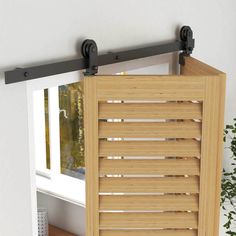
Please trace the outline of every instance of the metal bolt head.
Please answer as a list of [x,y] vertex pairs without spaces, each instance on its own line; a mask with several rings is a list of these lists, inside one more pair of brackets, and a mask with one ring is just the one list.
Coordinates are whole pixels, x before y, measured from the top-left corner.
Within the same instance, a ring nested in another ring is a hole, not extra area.
[[25,71],[27,72],[24,72],[24,77],[28,77],[29,76],[29,72]]

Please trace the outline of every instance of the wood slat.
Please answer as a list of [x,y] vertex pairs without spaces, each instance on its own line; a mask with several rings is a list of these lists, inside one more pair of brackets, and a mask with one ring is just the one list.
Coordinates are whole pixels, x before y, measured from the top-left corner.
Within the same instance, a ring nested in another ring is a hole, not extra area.
[[200,163],[199,159],[193,158],[186,159],[160,159],[152,160],[148,159],[144,160],[134,159],[100,159],[100,175],[115,174],[129,175],[129,174],[133,175],[137,174],[150,175],[199,175],[200,169]]
[[138,228],[141,229],[155,229],[162,228],[175,229],[179,229],[188,228],[197,229],[198,221],[197,213],[175,212],[153,213],[122,213],[118,212],[114,213],[100,213],[100,229],[121,229],[119,228],[128,229]]
[[156,156],[172,156],[187,157],[191,157],[200,156],[200,142],[195,140],[189,140],[167,141],[107,141],[101,140],[99,146],[99,156]]
[[100,195],[100,211],[113,211],[117,210],[128,211],[185,211],[198,211],[198,194],[190,195]]
[[97,97],[99,101],[116,100],[139,100],[148,101],[152,100],[163,101],[189,101],[193,100],[202,101],[204,97],[204,92],[205,80],[203,77],[185,76],[155,76],[149,75],[139,76],[135,75],[109,76],[110,75],[100,76],[95,76],[97,83]]
[[100,236],[197,236],[197,230],[100,230]]
[[184,103],[99,103],[99,119],[202,119],[202,103],[196,103],[186,102]]
[[197,122],[99,122],[99,137],[102,138],[201,138],[201,123]]
[[148,178],[142,177],[120,177],[122,178],[116,177],[100,177],[100,193],[199,193],[199,177],[146,177]]

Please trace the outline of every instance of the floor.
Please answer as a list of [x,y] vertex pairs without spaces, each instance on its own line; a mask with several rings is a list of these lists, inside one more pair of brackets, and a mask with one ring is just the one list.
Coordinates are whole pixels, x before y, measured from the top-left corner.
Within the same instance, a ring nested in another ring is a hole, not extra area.
[[54,226],[50,225],[49,226],[49,236],[76,236],[76,235],[65,231]]

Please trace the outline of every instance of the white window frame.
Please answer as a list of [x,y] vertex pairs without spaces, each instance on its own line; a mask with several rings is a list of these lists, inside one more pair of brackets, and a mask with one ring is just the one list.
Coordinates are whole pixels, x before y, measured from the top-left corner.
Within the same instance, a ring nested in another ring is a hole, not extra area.
[[[81,76],[78,76],[78,72],[69,73],[55,76],[46,77],[41,79],[29,81],[27,85],[29,101],[28,107],[29,119],[31,119],[28,124],[32,124],[30,131],[30,135],[33,141],[33,147],[32,147],[36,165],[36,183],[37,191],[50,195],[81,206],[85,206],[85,181],[68,176],[61,173],[60,160],[60,137],[59,114],[59,106],[58,87],[62,85],[78,82]],[[45,127],[44,89],[48,89],[48,98],[49,120],[50,157],[50,171],[46,165],[46,150]]]

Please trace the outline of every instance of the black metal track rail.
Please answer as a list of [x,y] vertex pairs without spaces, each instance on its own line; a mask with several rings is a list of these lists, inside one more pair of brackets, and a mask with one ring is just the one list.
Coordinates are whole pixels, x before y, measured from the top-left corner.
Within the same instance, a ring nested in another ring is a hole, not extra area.
[[[181,40],[149,47],[141,48],[114,53],[110,53],[101,55],[97,55],[97,47],[96,43],[92,40],[85,40],[81,48],[84,58],[71,60],[60,62],[37,66],[30,67],[26,68],[16,68],[15,70],[7,71],[5,73],[5,83],[7,84],[30,80],[43,77],[75,71],[79,70],[86,69],[86,74],[92,75],[97,73],[98,66],[102,66],[121,62],[163,54],[172,52],[183,51],[182,55],[183,54],[187,55],[191,54],[194,47],[194,40],[192,37],[192,31],[190,27],[184,25],[180,32],[180,36]],[[185,63],[182,59],[180,63]]]

